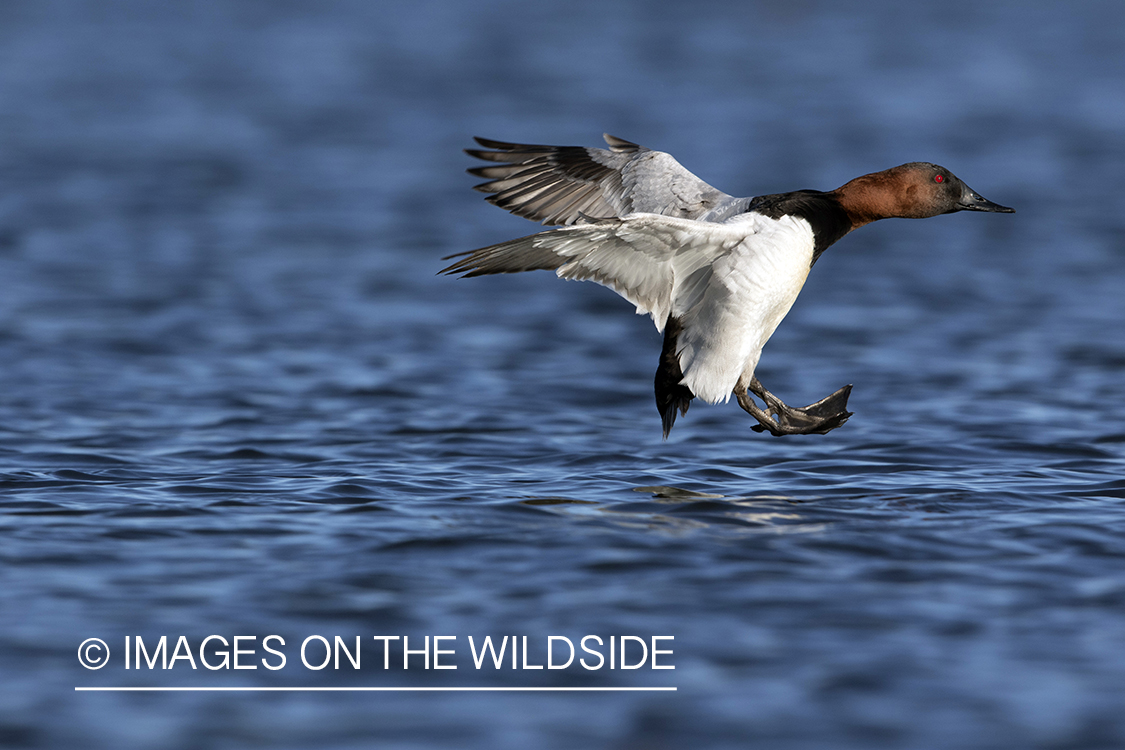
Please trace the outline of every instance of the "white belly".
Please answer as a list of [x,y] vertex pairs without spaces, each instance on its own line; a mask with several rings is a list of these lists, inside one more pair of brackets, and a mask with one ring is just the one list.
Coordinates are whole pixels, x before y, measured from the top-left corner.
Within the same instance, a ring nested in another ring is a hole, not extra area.
[[673,312],[681,317],[683,329],[679,342],[683,383],[698,397],[710,403],[729,400],[737,384],[750,382],[763,347],[791,308],[806,280],[811,266],[814,242],[811,226],[803,219],[788,216],[776,220],[752,214],[758,231],[713,264],[705,292],[691,308]]

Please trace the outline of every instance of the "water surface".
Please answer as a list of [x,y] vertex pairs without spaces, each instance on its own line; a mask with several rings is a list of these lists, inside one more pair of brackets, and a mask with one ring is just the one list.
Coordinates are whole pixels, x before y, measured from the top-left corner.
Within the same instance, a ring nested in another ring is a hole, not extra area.
[[[0,740],[9,747],[450,747],[1107,748],[1125,745],[1125,333],[1125,236],[1122,12],[1117,4],[1008,4],[915,11],[897,5],[719,4],[701,12],[674,4],[421,3],[399,8],[345,2],[317,5],[5,4],[0,17],[0,529]],[[834,187],[859,174],[918,159],[942,163],[1015,216],[966,214],[869,226],[828,251],[762,359],[761,379],[790,403],[808,403],[851,381],[855,418],[831,435],[777,439],[753,433],[738,406],[694,406],[665,443],[650,392],[661,336],[609,291],[540,274],[460,281],[436,276],[442,256],[535,231],[469,192],[469,136],[592,145],[603,130],[673,153],[704,179],[735,195]],[[673,671],[473,670],[465,639],[501,636],[674,635]],[[123,670],[124,637],[186,636],[194,644],[211,635],[283,635],[291,663],[281,671]],[[93,694],[73,690],[90,686],[676,686],[675,693],[223,693]],[[382,671],[371,635],[458,635],[458,671]],[[364,669],[309,671],[296,664],[295,644],[311,634],[365,638]],[[114,655],[107,669],[83,670],[74,653],[87,637],[104,638]]]

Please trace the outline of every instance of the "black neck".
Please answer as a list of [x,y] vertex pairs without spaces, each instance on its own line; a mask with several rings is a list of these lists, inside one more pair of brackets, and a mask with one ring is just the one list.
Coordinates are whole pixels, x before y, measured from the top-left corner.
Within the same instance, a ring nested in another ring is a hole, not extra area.
[[814,236],[814,247],[812,263],[816,262],[822,252],[850,231],[853,225],[850,217],[840,205],[836,197],[828,193],[811,190],[802,190],[793,192],[755,197],[747,209],[775,219],[788,215],[800,217],[808,221],[812,228]]

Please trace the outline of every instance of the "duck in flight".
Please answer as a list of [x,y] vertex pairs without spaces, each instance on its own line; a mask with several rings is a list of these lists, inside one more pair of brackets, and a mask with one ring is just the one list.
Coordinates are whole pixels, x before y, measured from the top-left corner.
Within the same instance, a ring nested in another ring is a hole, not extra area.
[[881,218],[925,218],[958,211],[1015,212],[985,199],[942,166],[918,161],[859,177],[832,191],[805,190],[747,198],[729,196],[699,179],[670,156],[606,134],[607,149],[516,144],[475,138],[482,148],[465,152],[490,164],[467,171],[487,180],[474,189],[490,194],[486,200],[517,215],[557,228],[450,257],[459,259],[441,272],[466,277],[544,269],[564,279],[593,281],[609,287],[636,306],[637,314],[649,314],[665,338],[654,385],[665,438],[695,397],[713,404],[734,398],[758,422],[752,429],[776,435],[826,433],[844,424],[852,414],[846,410],[850,384],[808,407],[790,407],[767,390],[754,375],[763,347],[795,301],[813,264],[824,250],[851,231]]

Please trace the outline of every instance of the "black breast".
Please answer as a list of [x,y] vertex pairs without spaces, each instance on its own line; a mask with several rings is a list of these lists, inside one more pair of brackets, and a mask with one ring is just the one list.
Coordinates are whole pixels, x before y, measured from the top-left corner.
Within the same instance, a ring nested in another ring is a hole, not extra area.
[[850,231],[852,224],[847,212],[842,208],[835,197],[828,193],[810,190],[803,190],[793,192],[754,197],[747,209],[775,219],[788,215],[796,216],[807,220],[812,228],[815,242],[812,261],[814,264],[822,252]]

